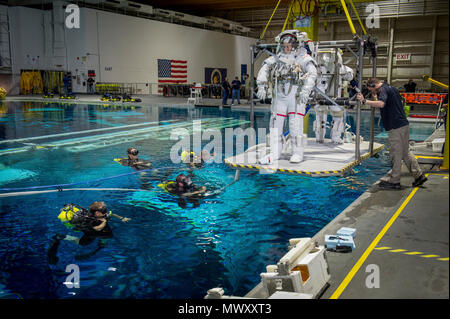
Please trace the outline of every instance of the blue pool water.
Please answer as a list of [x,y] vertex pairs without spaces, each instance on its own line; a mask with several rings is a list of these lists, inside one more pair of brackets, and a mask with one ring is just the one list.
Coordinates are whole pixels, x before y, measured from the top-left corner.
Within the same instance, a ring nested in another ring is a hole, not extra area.
[[[185,166],[170,162],[169,151],[175,141],[170,141],[170,132],[175,128],[191,129],[193,120],[202,119],[202,128],[218,128],[223,133],[226,128],[250,127],[249,112],[210,108],[189,109],[175,106],[133,107],[25,102],[5,102],[0,117],[0,188],[19,188],[76,183],[78,188],[89,189],[0,198],[0,298],[203,298],[209,288],[222,286],[227,294],[244,295],[260,281],[259,274],[285,254],[289,238],[313,236],[389,170],[386,155],[367,160],[348,177],[313,178],[283,175],[263,175],[241,171],[241,179],[215,195],[200,201],[198,208],[189,203],[185,209],[178,205],[177,199],[157,186],[164,178],[174,179],[179,172],[187,172]],[[132,219],[129,223],[111,222],[114,237],[108,240],[106,246],[89,258],[78,257],[97,249],[97,242],[81,247],[63,240],[58,251],[59,262],[51,266],[47,260],[47,250],[54,235],[58,233],[81,237],[79,233],[69,230],[56,218],[65,203],[76,203],[87,208],[92,201],[104,201],[113,212]],[[234,180],[234,171],[221,163],[212,163],[195,172],[194,182],[216,192]],[[157,169],[135,175],[131,168],[118,165],[113,158],[124,157],[129,146],[138,147],[140,158],[149,159]],[[70,263],[80,267],[80,288],[69,289],[63,284],[68,274],[65,270]],[[255,127],[268,127],[270,114],[266,111],[255,111]],[[363,112],[362,136],[368,140],[370,114]],[[99,190],[104,188],[143,189],[148,191]],[[349,114],[347,121],[354,126],[353,114]],[[308,123],[312,132],[313,112]],[[378,125],[375,132],[377,137],[382,131]],[[32,137],[49,135],[41,140]],[[385,142],[382,136],[376,141]]]

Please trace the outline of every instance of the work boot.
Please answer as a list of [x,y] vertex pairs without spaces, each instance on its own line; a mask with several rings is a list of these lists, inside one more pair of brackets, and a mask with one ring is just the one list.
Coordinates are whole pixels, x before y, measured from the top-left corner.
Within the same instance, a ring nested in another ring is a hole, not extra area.
[[415,180],[412,184],[413,187],[418,187],[425,183],[428,179],[429,178],[425,177],[423,174],[421,175],[416,179]]
[[400,190],[401,188],[401,184],[399,183],[393,183],[386,181],[382,181],[377,185],[381,188],[386,189],[391,189]]

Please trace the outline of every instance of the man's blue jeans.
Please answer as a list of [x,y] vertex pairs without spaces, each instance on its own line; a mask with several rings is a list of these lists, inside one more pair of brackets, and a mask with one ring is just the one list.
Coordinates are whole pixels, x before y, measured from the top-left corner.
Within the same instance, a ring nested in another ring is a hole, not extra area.
[[228,97],[228,91],[226,90],[222,90],[222,97],[223,95],[222,101],[222,105],[226,105],[226,104]]
[[240,103],[240,90],[238,89],[233,89],[232,94],[232,104],[234,104],[234,99],[236,98],[239,105]]

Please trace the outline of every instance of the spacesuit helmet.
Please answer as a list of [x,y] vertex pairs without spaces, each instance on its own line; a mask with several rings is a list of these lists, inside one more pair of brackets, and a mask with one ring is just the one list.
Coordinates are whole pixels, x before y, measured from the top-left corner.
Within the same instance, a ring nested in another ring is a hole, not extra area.
[[[277,49],[277,53],[283,52],[288,53],[296,51],[299,48],[303,46],[307,39],[307,34],[298,30],[287,30],[282,32],[275,38],[275,42],[278,43]],[[289,52],[285,51],[289,50]]]
[[298,30],[288,30],[279,34],[275,39],[276,43],[278,43],[277,49],[277,53],[289,53],[293,52],[297,49],[298,45],[298,41],[296,36],[296,32],[292,32]]

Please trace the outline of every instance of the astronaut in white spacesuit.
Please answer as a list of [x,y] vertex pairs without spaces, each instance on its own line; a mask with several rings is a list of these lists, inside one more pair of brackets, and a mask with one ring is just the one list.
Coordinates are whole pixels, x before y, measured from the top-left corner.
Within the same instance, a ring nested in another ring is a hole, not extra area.
[[[290,159],[290,163],[298,163],[303,161],[304,146],[306,143],[303,133],[303,121],[305,114],[305,108],[309,97],[316,83],[317,75],[317,65],[313,58],[308,54],[305,45],[307,42],[307,33],[296,30],[288,30],[279,34],[275,39],[278,44],[276,53],[265,60],[258,74],[257,79],[258,90],[257,95],[259,99],[265,99],[267,95],[272,96],[272,105],[270,123],[270,131],[269,142],[270,152],[258,160],[262,164],[271,164],[280,158],[283,146],[283,128],[286,117],[289,116],[289,124],[290,140],[292,152]],[[267,91],[270,83],[272,87],[272,94]]]
[[[342,89],[346,89],[348,82],[353,79],[353,70],[342,63],[342,52],[339,48],[337,52],[334,49],[318,52],[319,75],[317,83],[317,88],[331,97],[342,98]],[[327,119],[328,109],[332,115],[331,134],[331,139],[334,144],[343,144],[342,135],[345,129],[344,108],[345,107],[336,105],[322,105],[318,104],[313,108],[315,109],[316,119],[313,124],[316,140],[318,143],[323,143],[325,138]],[[334,74],[336,69],[339,74],[336,81]],[[337,87],[335,91],[335,86]]]

